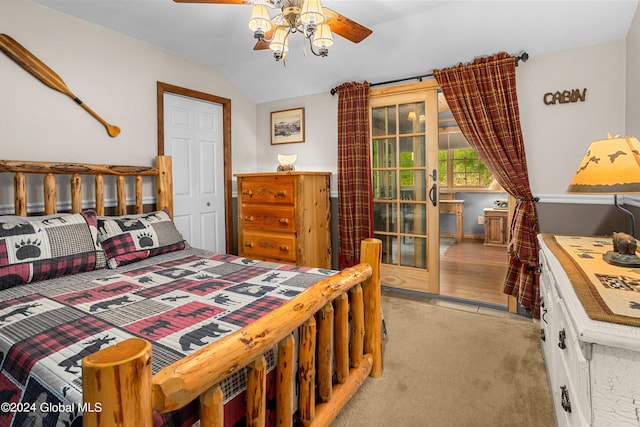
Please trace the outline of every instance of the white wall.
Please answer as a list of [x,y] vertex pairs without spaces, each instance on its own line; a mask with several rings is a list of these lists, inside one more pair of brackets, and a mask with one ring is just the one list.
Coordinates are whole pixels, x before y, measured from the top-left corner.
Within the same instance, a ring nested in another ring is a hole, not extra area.
[[121,128],[121,134],[115,138],[108,136],[103,126],[69,98],[45,86],[4,55],[0,55],[0,158],[18,160],[72,161],[87,163],[102,163],[151,165],[157,146],[156,82],[161,81],[231,99],[232,107],[232,147],[234,172],[256,171],[255,104],[216,68],[193,61],[126,36],[52,10],[26,0],[1,0],[0,5],[0,31],[11,36],[38,57],[63,79],[71,91],[108,122]]
[[626,57],[626,118],[626,135],[635,136],[640,138],[640,9],[638,7],[627,36]]
[[[298,158],[295,164],[296,170],[305,171],[325,171],[332,172],[332,190],[337,191],[336,179],[337,169],[337,96],[333,96],[329,93],[281,100],[257,105],[256,113],[257,117],[256,129],[257,137],[257,172],[274,172],[278,165],[277,154],[296,154]],[[305,107],[305,143],[271,145],[270,138],[270,122],[271,112]]]
[[[528,62],[520,64],[517,69],[518,98],[531,187],[534,194],[559,194],[566,200],[565,191],[588,146],[593,140],[606,138],[608,132],[625,133],[624,99],[625,95],[625,41],[621,40],[613,42],[545,55],[531,56]],[[258,171],[274,171],[277,165],[276,154],[297,153],[299,158],[296,166],[298,170],[326,170],[337,174],[337,98],[327,93],[313,96],[301,97],[257,105],[257,137]],[[295,144],[271,146],[269,136],[270,112],[297,107],[306,107],[307,141],[303,144]],[[545,105],[543,99],[544,93],[587,88],[586,102],[554,105]]]
[[[608,133],[625,134],[625,40],[612,42],[543,55],[531,57],[528,62],[519,66],[517,72],[517,84],[522,128],[532,191],[535,195],[544,194],[564,194],[579,164],[592,141],[607,138]],[[544,93],[587,88],[585,102],[545,105],[543,99]]]

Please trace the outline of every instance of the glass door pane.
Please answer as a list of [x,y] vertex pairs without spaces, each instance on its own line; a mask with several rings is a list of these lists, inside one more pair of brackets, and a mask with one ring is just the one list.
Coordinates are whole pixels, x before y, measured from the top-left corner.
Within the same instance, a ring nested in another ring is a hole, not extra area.
[[377,236],[383,240],[384,263],[426,269],[427,237],[427,208],[425,110],[425,102],[421,101],[372,108],[372,153],[374,212],[374,230]]

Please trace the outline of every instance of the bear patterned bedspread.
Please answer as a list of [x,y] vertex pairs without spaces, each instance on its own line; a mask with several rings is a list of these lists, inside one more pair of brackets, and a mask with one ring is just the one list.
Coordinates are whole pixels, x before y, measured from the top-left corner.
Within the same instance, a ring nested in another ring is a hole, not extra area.
[[[81,361],[84,356],[131,337],[142,337],[152,342],[153,373],[212,342],[241,328],[287,301],[312,284],[336,272],[330,270],[266,263],[225,254],[216,254],[198,249],[189,248],[114,269],[104,269],[0,290],[0,426],[81,426],[83,410],[100,410],[82,407]],[[232,400],[241,393],[246,383],[242,370],[222,383],[226,401]],[[168,425],[189,424],[197,420],[197,414],[175,411],[157,420]]]

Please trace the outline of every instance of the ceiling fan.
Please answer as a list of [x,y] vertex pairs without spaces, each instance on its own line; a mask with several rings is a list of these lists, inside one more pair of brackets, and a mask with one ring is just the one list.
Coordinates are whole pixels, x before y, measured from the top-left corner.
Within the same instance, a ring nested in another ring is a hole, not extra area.
[[[319,0],[173,0],[177,3],[237,4],[252,4],[253,8],[249,22],[249,28],[254,32],[254,36],[257,40],[254,50],[270,49],[274,51],[274,58],[278,61],[286,57],[288,50],[288,36],[292,33],[300,33],[308,40],[312,54],[324,57],[328,55],[328,49],[333,43],[332,32],[354,43],[359,43],[371,34],[372,30],[328,8],[322,6]],[[272,19],[269,13],[269,9],[279,11]]]

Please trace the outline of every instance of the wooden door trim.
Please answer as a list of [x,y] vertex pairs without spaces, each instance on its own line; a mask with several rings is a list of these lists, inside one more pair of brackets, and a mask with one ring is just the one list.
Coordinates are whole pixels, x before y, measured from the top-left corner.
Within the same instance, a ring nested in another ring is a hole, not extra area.
[[226,98],[157,81],[157,147],[158,155],[164,155],[164,93],[170,93],[219,104],[222,106],[223,114],[224,183],[225,217],[225,231],[226,253],[235,253],[233,234],[232,180],[231,165],[231,100]]

